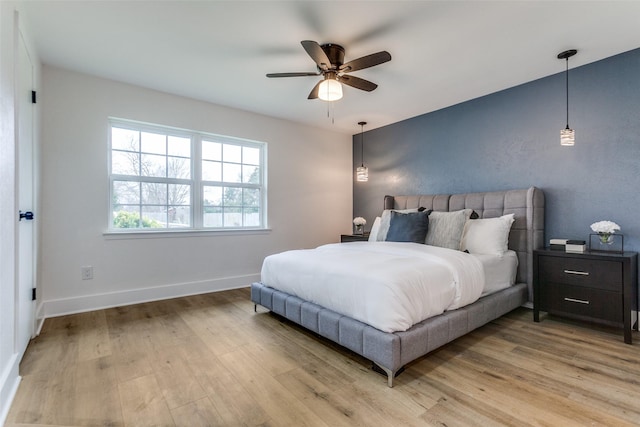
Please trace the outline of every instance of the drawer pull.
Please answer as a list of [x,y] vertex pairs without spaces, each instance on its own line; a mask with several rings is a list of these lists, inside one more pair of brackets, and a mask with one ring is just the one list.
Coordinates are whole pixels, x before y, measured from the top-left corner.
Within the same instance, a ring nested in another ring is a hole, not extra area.
[[564,273],[569,274],[579,275],[588,276],[589,274],[589,272],[580,271],[570,270],[564,270]]
[[576,299],[572,298],[569,298],[565,297],[564,299],[565,301],[577,303],[589,305],[590,303],[589,301]]

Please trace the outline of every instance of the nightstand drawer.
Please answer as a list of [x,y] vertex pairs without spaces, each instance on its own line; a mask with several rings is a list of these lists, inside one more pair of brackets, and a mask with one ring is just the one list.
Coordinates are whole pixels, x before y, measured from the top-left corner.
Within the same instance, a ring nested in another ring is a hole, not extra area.
[[542,309],[551,313],[564,314],[570,314],[619,323],[623,323],[622,294],[619,292],[614,292],[585,287],[568,285],[564,284],[551,283],[547,287],[543,296],[542,305]]
[[562,283],[621,292],[622,286],[622,269],[620,262],[608,261],[598,261],[597,263],[587,259],[571,258],[549,257],[544,256],[539,258],[539,279],[545,282]]

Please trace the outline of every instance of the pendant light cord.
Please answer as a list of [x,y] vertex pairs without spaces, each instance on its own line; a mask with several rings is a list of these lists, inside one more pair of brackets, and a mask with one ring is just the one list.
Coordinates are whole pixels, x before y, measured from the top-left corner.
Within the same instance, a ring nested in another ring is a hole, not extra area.
[[364,143],[363,130],[364,124],[361,124],[361,167],[364,167],[364,150],[363,141]]
[[567,118],[566,129],[570,129],[569,126],[569,86],[568,79],[569,81],[568,72],[568,56],[566,59],[566,111],[566,116]]

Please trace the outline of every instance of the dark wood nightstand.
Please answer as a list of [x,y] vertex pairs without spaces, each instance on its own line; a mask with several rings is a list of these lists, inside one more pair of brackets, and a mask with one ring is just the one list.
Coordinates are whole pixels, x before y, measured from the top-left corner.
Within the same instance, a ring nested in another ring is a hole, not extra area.
[[637,328],[638,322],[632,325],[632,310],[636,311],[638,307],[637,252],[614,253],[598,252],[575,253],[546,249],[534,250],[533,261],[534,321],[539,323],[539,311],[545,311],[551,314],[624,328],[624,343],[632,344],[632,327]]
[[364,235],[348,235],[342,234],[341,237],[341,243],[349,242],[364,241],[368,241],[370,233],[365,232]]

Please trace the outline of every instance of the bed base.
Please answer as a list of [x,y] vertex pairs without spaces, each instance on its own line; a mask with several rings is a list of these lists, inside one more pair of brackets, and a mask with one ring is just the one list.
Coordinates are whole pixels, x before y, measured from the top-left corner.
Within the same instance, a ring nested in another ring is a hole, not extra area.
[[467,306],[425,320],[402,332],[389,333],[383,332],[359,321],[286,293],[267,287],[260,283],[252,283],[251,288],[251,300],[255,303],[254,310],[258,304],[370,360],[386,373],[388,386],[393,387],[394,378],[402,367],[410,362],[503,315],[524,304],[527,300],[527,284],[521,283],[482,298]]

